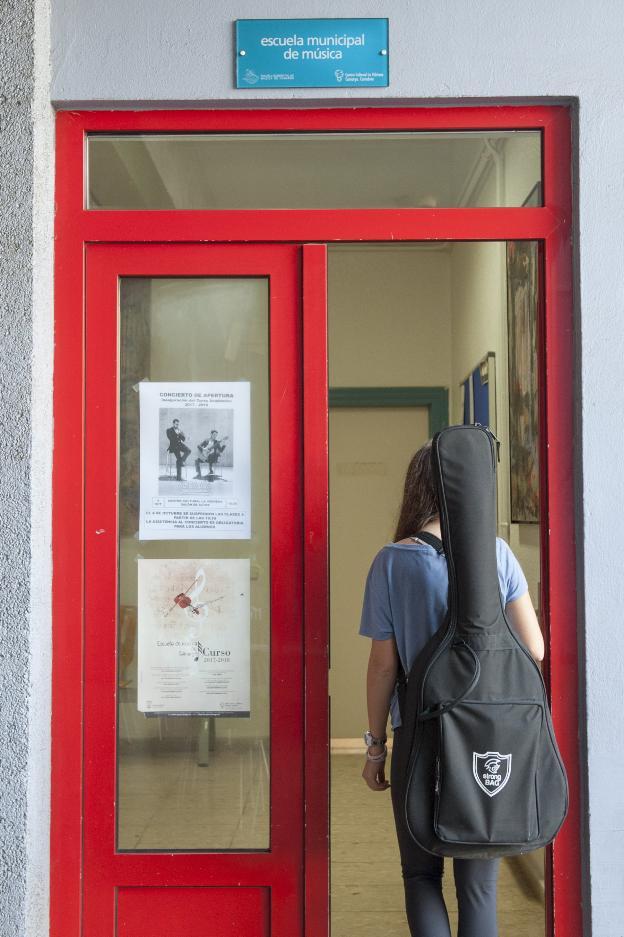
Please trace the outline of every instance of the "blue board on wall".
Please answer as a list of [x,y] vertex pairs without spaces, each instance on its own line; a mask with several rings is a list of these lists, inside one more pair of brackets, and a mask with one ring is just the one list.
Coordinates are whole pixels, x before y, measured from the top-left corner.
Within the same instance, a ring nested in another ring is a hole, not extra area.
[[474,409],[474,423],[480,423],[485,426],[489,426],[489,388],[488,383],[482,383],[479,365],[473,372],[472,376]]
[[236,21],[236,87],[244,89],[292,87],[388,87],[388,18],[331,18],[327,19],[248,19]]

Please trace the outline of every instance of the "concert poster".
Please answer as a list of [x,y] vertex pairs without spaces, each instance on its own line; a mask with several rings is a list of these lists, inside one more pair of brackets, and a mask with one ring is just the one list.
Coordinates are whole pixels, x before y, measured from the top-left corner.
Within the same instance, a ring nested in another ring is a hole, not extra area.
[[140,410],[140,507],[139,540],[188,539],[249,539],[250,532],[250,383],[246,381],[218,382],[143,382],[139,384]]
[[146,714],[249,717],[250,711],[250,559],[152,559],[138,558],[138,710]]

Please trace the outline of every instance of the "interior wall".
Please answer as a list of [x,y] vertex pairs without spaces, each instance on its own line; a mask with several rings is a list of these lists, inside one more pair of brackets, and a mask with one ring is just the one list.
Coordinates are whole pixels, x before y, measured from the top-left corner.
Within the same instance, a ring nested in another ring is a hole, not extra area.
[[508,439],[506,414],[507,356],[505,269],[505,244],[501,242],[460,242],[450,246],[453,320],[452,337],[453,376],[450,389],[451,407],[454,422],[463,422],[460,385],[489,351],[495,354],[496,390],[493,412],[490,413],[490,426],[501,441],[501,461],[498,467],[498,534],[508,540],[509,495],[504,481],[508,468]]
[[[451,375],[450,257],[445,245],[331,245],[328,252],[328,334],[330,387],[449,386]],[[428,439],[428,419],[422,408],[364,411],[340,409],[330,413],[330,508],[331,738],[355,738],[361,735],[366,717],[364,682],[370,641],[357,635],[366,574],[375,553],[393,537],[405,471],[412,453]]]
[[[496,402],[494,419],[490,414],[490,424],[501,441],[500,460],[498,467],[498,534],[509,542],[525,572],[534,606],[539,607],[540,554],[539,541],[539,524],[511,524],[508,369],[506,242],[462,242],[451,245],[452,315],[452,363],[453,375],[450,392],[451,410],[454,422],[462,422],[460,384],[488,351],[494,351],[496,364]],[[499,160],[493,157],[487,162],[474,194],[474,205],[488,205],[496,195],[500,203],[521,204],[528,197],[537,181],[530,160],[526,158],[527,138],[516,137],[505,140]]]
[[413,386],[417,385],[448,386],[451,375],[449,258],[444,245],[330,245],[328,252],[328,285],[329,307],[328,330],[330,387],[351,386]]
[[452,348],[453,376],[451,386],[451,410],[455,422],[462,422],[460,385],[488,352],[494,351],[496,374],[495,413],[490,415],[490,425],[501,442],[499,463],[497,467],[498,535],[508,541],[526,574],[530,592],[536,609],[539,601],[539,524],[511,524],[510,519],[510,476],[507,315],[506,266],[506,246],[504,242],[462,242],[451,246],[452,318]]
[[329,413],[330,517],[330,591],[331,655],[330,686],[332,739],[357,739],[357,749],[361,750],[361,736],[367,724],[365,682],[370,640],[358,635],[361,608],[366,574],[373,557],[384,544],[393,540],[406,467],[414,451],[427,440],[429,432],[427,407],[359,408],[336,407]]

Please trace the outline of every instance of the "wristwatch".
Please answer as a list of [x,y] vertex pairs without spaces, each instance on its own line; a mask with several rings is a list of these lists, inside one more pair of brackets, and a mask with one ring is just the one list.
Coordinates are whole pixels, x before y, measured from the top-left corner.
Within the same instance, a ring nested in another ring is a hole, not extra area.
[[372,746],[380,746],[384,745],[387,741],[387,737],[379,738],[374,737],[369,729],[364,734],[363,739],[368,749]]

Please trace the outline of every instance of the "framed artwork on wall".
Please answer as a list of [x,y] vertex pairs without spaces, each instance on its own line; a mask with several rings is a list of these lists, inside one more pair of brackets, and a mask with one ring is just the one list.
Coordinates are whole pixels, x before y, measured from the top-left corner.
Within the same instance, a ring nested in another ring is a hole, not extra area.
[[[539,519],[538,405],[537,386],[537,317],[539,298],[538,241],[507,241],[507,304],[508,350],[509,424],[511,523],[537,523]],[[529,198],[540,197],[534,188]]]
[[495,367],[495,353],[490,351],[478,363],[460,385],[460,399],[461,420],[464,424],[479,423],[488,427],[497,434]]

